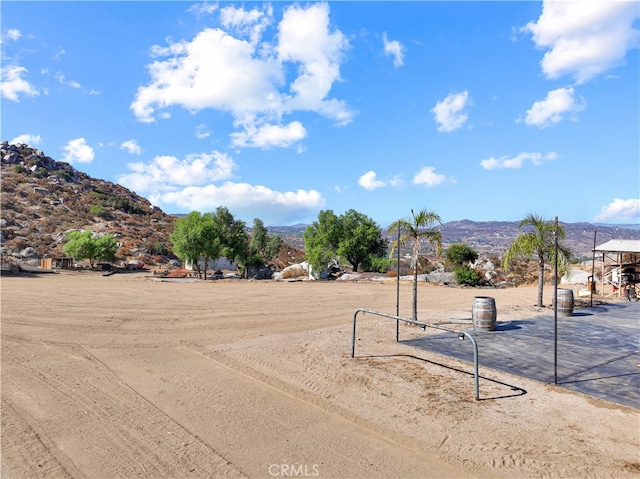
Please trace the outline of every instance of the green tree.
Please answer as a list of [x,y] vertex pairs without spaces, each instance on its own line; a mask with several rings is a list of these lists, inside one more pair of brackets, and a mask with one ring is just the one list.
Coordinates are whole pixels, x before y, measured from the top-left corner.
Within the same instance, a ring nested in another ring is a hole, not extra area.
[[[536,214],[528,214],[519,224],[520,229],[527,227],[534,229],[520,233],[506,251],[503,260],[503,267],[507,270],[514,259],[523,257],[529,259],[537,259],[538,275],[537,307],[543,307],[543,299],[544,272],[546,261],[555,264],[555,222],[545,220]],[[566,246],[559,242],[558,255],[559,275],[563,276],[569,269],[571,252]],[[563,240],[566,234],[564,227],[558,224],[558,239]]]
[[417,322],[417,291],[418,275],[419,257],[421,246],[424,241],[436,244],[436,248],[439,255],[442,239],[441,232],[435,229],[436,224],[441,224],[442,220],[438,214],[432,211],[423,208],[417,214],[411,209],[411,217],[400,219],[391,224],[389,228],[389,234],[400,232],[399,244],[393,246],[399,248],[403,243],[411,242],[412,248],[411,265],[414,271],[413,284],[412,313],[412,319]]
[[240,220],[236,220],[226,207],[218,207],[212,215],[214,225],[215,235],[221,247],[221,256],[225,256],[231,261],[237,261],[246,266],[246,263],[249,258],[248,235],[245,222]]
[[[193,264],[199,276],[207,279],[207,271],[210,261],[225,256],[231,261],[237,261],[246,262],[248,258],[248,237],[244,222],[235,219],[226,207],[218,207],[215,212],[202,214],[196,211],[176,220],[173,233],[169,236],[174,248],[174,253],[184,261]],[[200,267],[200,260],[203,260],[203,268]]]
[[63,247],[63,250],[66,255],[76,259],[88,259],[92,269],[97,261],[112,261],[114,260],[118,245],[116,238],[112,235],[106,235],[95,237],[90,229],[83,231],[75,231],[69,232],[66,236],[66,242]]
[[106,261],[110,262],[114,261],[118,246],[118,242],[116,238],[110,234],[99,236],[96,242],[96,260],[101,261]]
[[200,267],[200,259],[204,259],[204,279],[206,279],[206,273],[209,261],[218,258],[222,249],[221,241],[217,236],[213,216],[209,213],[202,214],[196,210],[183,217],[177,219],[174,225],[174,229],[169,238],[173,246],[174,253],[184,262],[193,265],[197,272],[199,277],[202,277],[202,271]]
[[387,243],[382,237],[380,229],[372,219],[352,209],[337,217],[332,210],[321,211],[316,222],[307,227],[304,233],[305,253],[313,271],[322,272],[332,260],[338,260],[343,259],[350,263],[354,271],[358,271],[361,267],[366,270],[379,269],[386,254]]
[[276,235],[269,235],[268,231],[265,227],[263,222],[259,218],[255,218],[251,232],[251,237],[249,243],[249,249],[259,258],[261,263],[266,263],[272,260],[279,252],[282,241],[280,237]]
[[478,256],[477,252],[465,243],[455,243],[450,246],[445,253],[446,259],[456,266],[461,266],[467,263],[472,263],[477,260]]
[[339,243],[342,233],[339,219],[332,210],[324,210],[319,213],[317,222],[315,221],[305,229],[303,236],[305,248],[305,255],[312,269],[312,273],[317,279],[332,259],[337,259]]
[[380,229],[376,223],[369,217],[350,208],[345,214],[340,216],[341,228],[340,228],[342,235],[339,241],[337,251],[340,256],[345,258],[352,266],[355,273],[361,264],[365,270],[370,270],[376,262],[376,258],[381,258],[385,256],[387,247],[386,241],[382,238]]

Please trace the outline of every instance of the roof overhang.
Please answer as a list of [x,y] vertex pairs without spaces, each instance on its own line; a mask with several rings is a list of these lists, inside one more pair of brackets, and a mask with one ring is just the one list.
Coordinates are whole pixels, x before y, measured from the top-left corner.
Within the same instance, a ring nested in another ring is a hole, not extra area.
[[598,246],[593,250],[594,252],[609,253],[635,253],[640,254],[640,240],[629,240],[615,239]]

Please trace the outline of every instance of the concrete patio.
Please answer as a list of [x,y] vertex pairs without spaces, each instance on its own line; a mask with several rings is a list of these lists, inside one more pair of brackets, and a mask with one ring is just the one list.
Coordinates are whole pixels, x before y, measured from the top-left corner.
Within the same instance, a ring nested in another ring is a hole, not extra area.
[[[558,385],[567,389],[620,404],[640,409],[640,302],[612,302],[591,307],[575,310],[573,316],[558,316],[558,362],[557,369]],[[548,383],[554,383],[554,315],[550,314],[522,320],[504,321],[498,316],[495,331],[474,331],[470,320],[468,331],[478,343],[480,372],[482,377],[482,368],[490,368]],[[400,342],[406,345],[452,357],[473,363],[473,350],[469,341],[460,341],[454,334],[443,332]]]

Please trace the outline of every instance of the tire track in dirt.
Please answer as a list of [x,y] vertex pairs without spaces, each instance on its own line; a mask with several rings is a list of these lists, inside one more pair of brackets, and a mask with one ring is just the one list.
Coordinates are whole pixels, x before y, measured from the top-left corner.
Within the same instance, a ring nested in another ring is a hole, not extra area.
[[[503,473],[508,477],[525,474],[529,477],[555,477],[559,474],[570,476],[576,474],[586,477],[608,477],[603,461],[607,460],[605,453],[596,449],[591,457],[585,457],[577,440],[569,438],[562,448],[528,436],[537,426],[532,424],[520,433],[516,428],[499,438],[480,429],[468,436],[460,437],[456,432],[459,424],[466,423],[480,415],[507,422],[517,422],[521,415],[497,401],[477,402],[470,400],[471,376],[463,374],[453,380],[438,375],[436,367],[429,367],[401,357],[374,357],[351,361],[329,344],[336,344],[335,333],[340,331],[329,329],[324,332],[324,344],[309,351],[305,347],[317,333],[257,338],[251,341],[205,346],[203,353],[257,380],[266,382],[317,406],[340,415],[363,427],[368,428],[404,444],[410,444],[417,450],[432,448],[451,458],[473,466],[477,470],[485,469]],[[379,396],[395,396],[400,394],[406,399],[394,398],[395,407],[398,412],[397,420],[370,423],[367,408],[378,408],[382,415],[389,417],[391,404]],[[342,392],[352,383],[357,383],[360,394],[357,400],[347,404],[358,404],[357,408],[342,407],[339,402]],[[483,380],[483,388],[494,387],[497,398],[511,390],[508,385],[491,383],[487,386]],[[428,419],[447,414],[448,428],[439,428]],[[402,419],[413,418],[413,423],[406,423],[402,428]],[[619,464],[611,465],[616,468],[623,467]],[[325,352],[319,356],[317,350]]]
[[[294,388],[247,368],[231,358],[197,347],[180,346],[162,351],[162,362],[158,365],[158,351],[137,350],[123,362],[109,350],[93,351],[126,381],[132,383],[141,394],[238,465],[251,477],[270,477],[269,467],[275,464],[290,464],[318,469],[320,477],[412,477],[419,478],[432,476],[433,470],[448,471],[447,477],[461,477],[464,469],[449,462],[437,453],[413,448],[405,437],[397,437],[359,420],[357,416],[327,406],[317,395]],[[182,380],[184,369],[189,371],[188,380]]]
[[[235,477],[245,477],[242,473],[202,441],[140,397],[99,361],[80,346],[62,348],[39,344],[20,344],[5,340],[3,344],[3,374],[22,378],[19,384],[9,381],[3,382],[3,398],[8,406],[4,420],[9,424],[18,423],[20,416],[38,427],[51,432],[42,457],[54,456],[60,464],[73,464],[72,477],[83,477],[77,470],[83,470],[88,477]],[[17,469],[16,477],[37,477],[39,470],[37,465],[10,460]],[[3,447],[15,444],[16,438],[12,435],[12,443],[6,444],[3,430]]]
[[[443,447],[453,437],[442,430],[432,429],[426,436],[430,439],[425,441],[423,428],[430,429],[427,418],[431,415],[431,410],[425,415],[427,408],[407,402],[405,407],[401,408],[414,413],[414,417],[421,419],[414,421],[414,426],[420,430],[417,434],[405,435],[395,428],[370,421],[366,414],[362,414],[362,406],[367,405],[375,407],[369,400],[386,394],[380,392],[378,383],[372,377],[354,377],[350,379],[359,380],[370,393],[361,397],[357,409],[349,409],[337,403],[335,385],[339,389],[346,385],[333,383],[334,388],[318,379],[318,371],[307,367],[291,368],[291,358],[277,364],[263,359],[260,353],[263,349],[254,344],[251,349],[238,348],[236,344],[228,348],[213,346],[202,350],[203,354],[224,364],[228,367],[261,383],[278,389],[283,393],[296,398],[352,423],[370,434],[379,436],[390,443],[409,451],[417,457],[424,456],[423,462],[429,463],[435,456],[453,465],[459,456],[459,464],[472,464],[469,460],[464,458],[466,449]],[[488,465],[494,470],[488,477],[496,477],[496,471],[502,471],[507,478],[521,470],[525,463],[516,453],[506,459],[501,456],[508,444],[495,442],[488,447],[479,446],[485,463],[474,463],[473,467],[478,477],[483,477],[482,469]],[[409,363],[402,368],[414,368],[424,374],[424,367]],[[459,414],[461,421],[469,412],[460,409]],[[394,376],[385,376],[386,381]],[[429,450],[433,451],[429,455],[425,452]]]
[[[54,444],[43,429],[34,421],[20,414],[10,402],[3,398],[1,415],[2,431],[3,439],[9,437],[16,438],[10,442],[6,440],[2,440],[2,466],[1,477],[8,479],[25,477],[21,471],[28,470],[32,479],[53,477],[61,479],[84,478],[83,474],[75,468],[69,459],[56,452]],[[12,468],[13,464],[19,464],[20,468]]]

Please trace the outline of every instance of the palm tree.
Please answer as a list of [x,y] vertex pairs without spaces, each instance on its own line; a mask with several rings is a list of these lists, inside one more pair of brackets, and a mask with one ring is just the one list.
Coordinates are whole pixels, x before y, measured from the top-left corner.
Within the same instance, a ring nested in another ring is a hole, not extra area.
[[[535,258],[538,264],[538,290],[537,307],[543,307],[543,299],[544,272],[546,261],[555,263],[555,222],[547,221],[535,214],[528,214],[519,224],[520,230],[524,227],[533,227],[533,230],[520,233],[506,251],[503,260],[503,268],[508,269],[509,265],[516,257]],[[559,275],[563,276],[569,270],[569,260],[571,253],[567,247],[558,243],[558,265]],[[565,228],[558,225],[557,229],[558,239],[565,239]]]
[[439,255],[441,244],[441,232],[435,229],[434,226],[442,223],[440,216],[434,212],[423,208],[416,214],[412,208],[411,213],[411,217],[400,219],[391,224],[388,230],[390,234],[396,232],[400,233],[399,241],[394,242],[394,248],[408,241],[412,241],[412,252],[411,265],[414,271],[413,285],[412,319],[417,322],[417,293],[418,271],[418,262],[420,249],[422,242],[426,240],[429,243],[436,243]]

